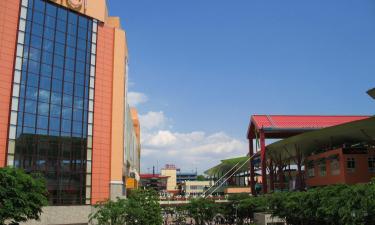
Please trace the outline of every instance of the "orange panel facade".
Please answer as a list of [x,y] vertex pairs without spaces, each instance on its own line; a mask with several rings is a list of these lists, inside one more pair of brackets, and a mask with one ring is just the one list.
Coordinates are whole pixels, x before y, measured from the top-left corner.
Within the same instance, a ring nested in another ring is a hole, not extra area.
[[6,165],[7,143],[8,138],[9,116],[11,93],[12,87],[12,83],[14,68],[14,62],[16,45],[17,33],[19,17],[20,1],[18,0],[0,0],[0,71],[0,86],[1,90],[0,95],[0,167],[4,167]]
[[114,51],[113,53],[114,45],[114,29],[101,24],[98,27],[97,56],[95,90],[94,117],[93,140],[93,154],[92,177],[92,204],[108,199],[110,194],[110,185],[111,139],[112,104],[113,59]]
[[[309,177],[309,173],[307,169],[307,176],[306,183],[308,187],[323,186],[337,184],[348,184],[365,183],[369,182],[371,178],[375,176],[375,172],[369,168],[369,158],[375,157],[375,151],[373,150],[353,151],[346,149],[339,148],[339,149],[332,150],[322,153],[311,156],[306,159],[314,165],[314,176]],[[348,161],[351,160],[355,163],[351,165],[355,168],[349,168]],[[322,173],[321,165],[325,165],[325,173]],[[336,166],[335,166],[334,162],[337,162]],[[306,168],[310,167],[307,164]]]

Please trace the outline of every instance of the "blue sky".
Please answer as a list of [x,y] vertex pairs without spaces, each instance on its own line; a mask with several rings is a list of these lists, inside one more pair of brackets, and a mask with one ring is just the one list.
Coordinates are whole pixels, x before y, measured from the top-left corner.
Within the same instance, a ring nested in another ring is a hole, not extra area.
[[375,103],[364,92],[375,85],[375,0],[313,0],[308,1],[294,0],[238,0],[234,1],[214,0],[108,0],[110,14],[122,17],[122,26],[126,30],[130,54],[130,96],[132,104],[137,106],[141,115],[143,154],[142,161],[143,173],[156,164],[174,163],[184,170],[205,170],[222,159],[247,153],[245,136],[249,118],[253,114],[375,114]]

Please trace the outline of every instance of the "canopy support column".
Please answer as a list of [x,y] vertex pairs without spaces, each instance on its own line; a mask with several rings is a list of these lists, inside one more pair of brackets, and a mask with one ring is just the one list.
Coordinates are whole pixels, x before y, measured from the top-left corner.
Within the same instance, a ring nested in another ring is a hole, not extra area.
[[249,152],[250,162],[249,160],[250,166],[250,182],[251,194],[254,196],[256,196],[255,183],[255,170],[254,165],[252,161],[252,158],[254,154],[253,138],[249,139]]
[[260,138],[261,154],[261,158],[262,182],[262,190],[265,195],[267,192],[267,164],[266,153],[265,138],[264,129],[260,130]]

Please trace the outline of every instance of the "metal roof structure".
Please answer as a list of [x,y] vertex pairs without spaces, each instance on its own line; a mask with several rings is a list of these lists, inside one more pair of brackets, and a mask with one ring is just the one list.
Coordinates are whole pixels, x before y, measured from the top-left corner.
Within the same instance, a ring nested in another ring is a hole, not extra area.
[[255,130],[259,130],[261,129],[268,133],[267,138],[283,138],[292,136],[303,132],[315,130],[337,125],[354,121],[369,118],[369,116],[346,116],[312,115],[253,115],[251,118],[247,133],[248,139],[252,138],[256,138]]
[[[288,138],[305,133],[339,125],[369,118],[371,116],[365,116],[361,115],[357,116],[342,116],[314,115],[252,115],[248,126],[247,137],[249,141],[249,156],[253,158],[256,154],[260,154],[260,168],[262,176],[262,180],[267,180],[267,160],[266,145],[265,139],[283,139]],[[255,171],[255,163],[253,160],[250,164],[250,181],[252,194],[255,194],[254,190],[255,180],[254,181]],[[254,150],[253,140],[256,140],[257,145],[259,139],[260,153],[255,153]],[[262,182],[262,189],[263,193],[267,193],[267,182]],[[297,165],[300,167],[302,162],[299,160]]]
[[285,139],[266,146],[266,151],[267,157],[276,157],[285,160],[296,156],[297,152],[302,153],[302,156],[307,156],[313,153],[317,153],[325,149],[331,149],[337,147],[341,147],[344,145],[350,145],[362,143],[369,143],[375,146],[375,117],[371,117],[364,119],[355,121],[314,131],[308,132]]
[[143,179],[166,179],[170,176],[163,176],[159,174],[140,174],[140,178]]
[[[239,157],[222,160],[220,164],[216,166],[211,168],[204,172],[206,174],[210,176],[220,176],[232,170],[238,169],[237,173],[248,172],[249,168],[248,165],[243,165],[242,164],[244,163],[250,158],[247,156],[243,157]],[[239,168],[241,165],[243,166],[240,168]]]

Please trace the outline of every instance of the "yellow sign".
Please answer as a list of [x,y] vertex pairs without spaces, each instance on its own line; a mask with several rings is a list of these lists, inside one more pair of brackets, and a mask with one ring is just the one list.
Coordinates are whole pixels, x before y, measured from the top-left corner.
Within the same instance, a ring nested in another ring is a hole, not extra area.
[[128,189],[132,189],[136,188],[135,183],[135,179],[133,178],[127,178],[126,181],[126,188]]

